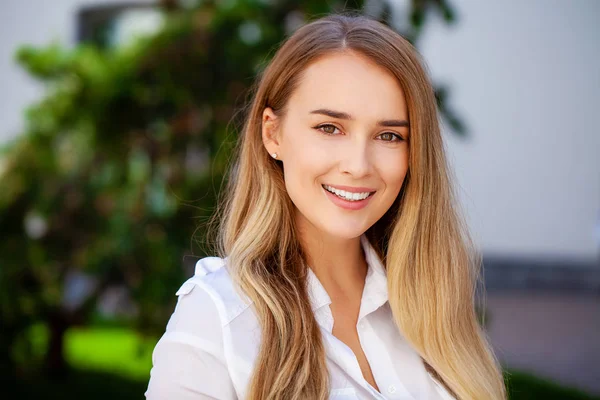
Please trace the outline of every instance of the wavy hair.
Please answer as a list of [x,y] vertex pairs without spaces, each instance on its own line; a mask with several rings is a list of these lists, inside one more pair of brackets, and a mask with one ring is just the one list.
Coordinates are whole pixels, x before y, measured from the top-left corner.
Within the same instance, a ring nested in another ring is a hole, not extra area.
[[472,241],[457,203],[440,131],[434,92],[419,55],[410,43],[384,24],[364,16],[333,14],[303,25],[284,42],[255,83],[227,185],[212,221],[217,224],[216,252],[222,257],[228,257],[227,267],[236,285],[253,303],[261,328],[261,342],[258,357],[248,387],[248,400],[328,399],[329,393],[329,377],[320,330],[312,311],[307,290],[307,266],[294,221],[294,206],[286,191],[281,162],[270,157],[263,144],[261,134],[262,114],[265,107],[271,107],[277,115],[285,115],[287,102],[308,65],[331,52],[353,51],[362,54],[386,69],[398,80],[405,94],[411,130],[409,169],[398,197],[383,217],[367,230],[366,234],[387,270],[389,300],[395,324],[423,360],[427,369],[458,399],[506,399],[506,393],[500,366],[477,319],[475,308],[475,294],[480,277],[481,258]]

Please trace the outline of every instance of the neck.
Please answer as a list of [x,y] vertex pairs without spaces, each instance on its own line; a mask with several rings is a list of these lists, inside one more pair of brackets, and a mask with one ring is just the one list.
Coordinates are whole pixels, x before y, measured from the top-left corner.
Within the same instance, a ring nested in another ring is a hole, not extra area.
[[299,216],[296,224],[302,247],[307,258],[308,264],[332,299],[339,293],[345,297],[357,292],[362,292],[368,267],[359,237],[349,238],[343,238],[330,235],[318,229],[304,218]]

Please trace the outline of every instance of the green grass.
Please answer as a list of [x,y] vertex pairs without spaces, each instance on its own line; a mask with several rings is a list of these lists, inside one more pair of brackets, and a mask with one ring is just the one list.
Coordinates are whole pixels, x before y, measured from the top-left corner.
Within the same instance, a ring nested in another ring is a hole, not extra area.
[[66,340],[66,357],[70,365],[78,369],[108,372],[127,378],[138,380],[145,380],[149,378],[149,372],[152,364],[151,356],[156,340],[144,341],[132,330],[120,328],[95,328],[93,329],[72,329],[68,334]]
[[[151,364],[151,352],[157,340],[143,340],[130,329],[119,327],[96,327],[92,328],[74,328],[69,331],[66,338],[66,357],[73,368],[65,381],[58,382],[38,377],[29,379],[8,382],[5,374],[0,374],[0,384],[3,388],[2,398],[23,400],[30,399],[52,399],[73,400],[77,399],[100,400],[142,399],[147,386]],[[507,386],[511,400],[600,400],[600,397],[591,396],[580,391],[564,387],[519,371],[511,371],[506,373]],[[40,347],[45,341],[43,330],[38,330]]]

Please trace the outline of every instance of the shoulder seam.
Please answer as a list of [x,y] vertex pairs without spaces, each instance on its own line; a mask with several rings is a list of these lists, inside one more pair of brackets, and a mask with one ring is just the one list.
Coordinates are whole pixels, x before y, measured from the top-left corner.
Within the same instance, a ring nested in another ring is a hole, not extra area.
[[[222,327],[225,327],[229,324],[251,305],[252,301],[248,298],[249,304],[240,297],[239,293],[235,292],[235,295],[241,304],[238,305],[233,309],[228,310],[225,305],[221,296],[208,281],[216,278],[218,273],[224,273],[228,275],[229,273],[224,264],[217,269],[204,274],[203,275],[197,274],[187,280],[189,282],[195,285],[199,286],[209,294],[216,306],[221,320]],[[227,279],[231,279],[229,275]],[[236,290],[232,286],[232,290]],[[224,272],[219,270],[224,269]]]

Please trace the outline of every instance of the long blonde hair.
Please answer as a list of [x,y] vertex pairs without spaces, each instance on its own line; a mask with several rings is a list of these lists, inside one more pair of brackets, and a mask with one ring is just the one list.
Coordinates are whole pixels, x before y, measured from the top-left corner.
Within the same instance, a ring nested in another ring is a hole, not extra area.
[[294,223],[294,206],[286,192],[281,163],[268,155],[261,138],[262,112],[268,105],[279,115],[284,115],[287,102],[307,65],[332,52],[351,50],[367,56],[397,78],[405,94],[411,128],[409,170],[398,198],[382,218],[365,233],[387,269],[389,300],[395,324],[424,361],[426,367],[458,399],[506,399],[506,394],[500,367],[477,320],[475,309],[475,292],[480,272],[481,258],[473,245],[457,206],[441,137],[434,93],[419,56],[410,43],[385,25],[364,16],[331,15],[302,26],[282,45],[257,81],[235,155],[236,160],[214,220],[218,225],[217,254],[228,259],[228,269],[237,286],[253,303],[262,331],[260,350],[248,388],[248,399],[327,399],[329,395],[329,379],[321,333],[313,315],[306,287],[307,266]]

